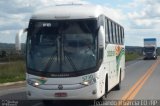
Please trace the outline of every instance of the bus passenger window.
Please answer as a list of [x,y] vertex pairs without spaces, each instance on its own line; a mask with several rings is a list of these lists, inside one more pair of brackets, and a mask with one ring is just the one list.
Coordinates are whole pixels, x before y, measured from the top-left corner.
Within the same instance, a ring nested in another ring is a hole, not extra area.
[[120,41],[122,45],[122,41],[123,37],[122,39],[121,27],[119,27],[119,34],[121,39],[120,40]]
[[110,43],[113,43],[112,34],[112,27],[110,19],[108,22],[109,22],[109,34],[110,38],[109,36],[110,40]]
[[115,30],[115,25],[112,21],[112,33],[113,43],[115,44],[116,43]]
[[108,25],[108,21],[109,20],[105,19],[105,41],[106,43],[109,42],[109,36]]
[[118,25],[116,23],[116,34],[117,44],[121,44],[119,43],[120,41],[119,40],[120,38],[118,32]]

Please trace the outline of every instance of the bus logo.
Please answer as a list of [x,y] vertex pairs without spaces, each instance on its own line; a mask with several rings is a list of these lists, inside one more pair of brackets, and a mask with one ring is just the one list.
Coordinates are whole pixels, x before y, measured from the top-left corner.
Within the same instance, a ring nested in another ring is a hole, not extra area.
[[63,85],[58,85],[58,89],[61,90],[63,89]]

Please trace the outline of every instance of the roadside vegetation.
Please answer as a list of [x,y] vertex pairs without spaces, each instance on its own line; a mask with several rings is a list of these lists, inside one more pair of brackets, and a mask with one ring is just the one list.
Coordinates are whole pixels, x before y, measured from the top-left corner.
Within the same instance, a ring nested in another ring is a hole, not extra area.
[[25,80],[25,62],[21,60],[18,61],[6,63],[0,65],[0,83],[12,82]]
[[7,52],[3,50],[4,51],[0,51],[0,83],[14,82],[19,81],[25,80],[25,66],[24,55],[21,53],[11,52],[7,53]]
[[129,61],[137,59],[141,57],[142,57],[142,55],[138,53],[132,52],[128,52],[130,53],[126,53],[125,57],[125,61]]

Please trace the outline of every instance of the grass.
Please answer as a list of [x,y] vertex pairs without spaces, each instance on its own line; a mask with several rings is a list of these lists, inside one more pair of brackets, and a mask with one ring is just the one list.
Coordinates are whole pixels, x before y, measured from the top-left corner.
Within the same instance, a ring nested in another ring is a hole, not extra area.
[[12,62],[5,64],[0,64],[0,83],[13,82],[25,80],[25,62],[23,61],[15,61],[17,62]]
[[142,57],[137,53],[126,53],[126,57],[125,55],[126,61],[136,60],[134,59],[136,59],[140,57]]

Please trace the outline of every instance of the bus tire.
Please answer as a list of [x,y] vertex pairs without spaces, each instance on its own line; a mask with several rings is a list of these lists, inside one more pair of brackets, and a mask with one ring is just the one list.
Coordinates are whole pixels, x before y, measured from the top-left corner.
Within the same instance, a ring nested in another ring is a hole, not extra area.
[[104,93],[105,98],[107,98],[108,90],[108,74],[106,75],[105,86],[105,95]]
[[120,90],[121,88],[121,69],[120,71],[119,82],[114,88],[114,90]]
[[108,89],[108,75],[106,75],[105,86],[105,94],[97,101],[103,101],[107,99]]

